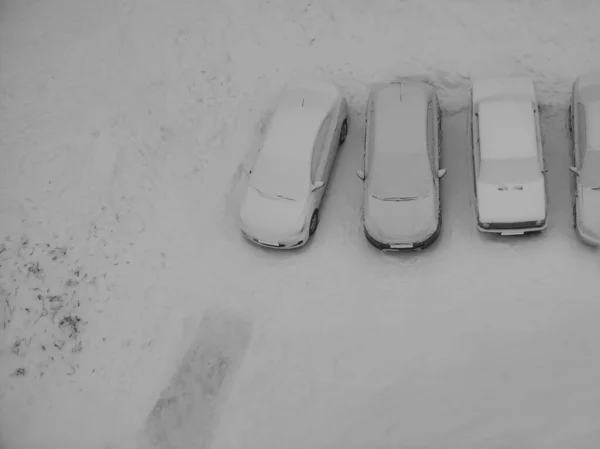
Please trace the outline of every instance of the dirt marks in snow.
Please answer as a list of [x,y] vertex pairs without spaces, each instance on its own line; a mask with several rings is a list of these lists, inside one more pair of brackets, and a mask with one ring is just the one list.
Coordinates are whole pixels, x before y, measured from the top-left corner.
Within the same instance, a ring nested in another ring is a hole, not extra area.
[[63,366],[66,374],[73,375],[77,370],[77,356],[84,348],[82,337],[86,326],[85,315],[82,311],[82,302],[91,300],[86,291],[95,287],[97,279],[89,274],[84,267],[70,261],[69,254],[70,248],[66,246],[55,246],[45,243],[32,243],[25,235],[18,239],[5,238],[0,245],[0,294],[2,302],[2,324],[3,348],[0,353],[3,359],[2,370],[14,377],[31,376],[43,376],[47,368],[58,363]]

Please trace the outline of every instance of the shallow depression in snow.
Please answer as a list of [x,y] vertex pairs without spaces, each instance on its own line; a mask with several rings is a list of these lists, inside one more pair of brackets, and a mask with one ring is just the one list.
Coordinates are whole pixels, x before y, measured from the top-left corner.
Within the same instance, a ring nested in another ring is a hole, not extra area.
[[[206,2],[101,2],[62,0],[58,3],[8,2],[0,7],[0,215],[0,292],[4,304],[0,372],[0,445],[8,448],[207,447],[215,449],[255,448],[410,447],[467,448],[521,446],[532,448],[597,447],[600,438],[597,375],[598,254],[579,243],[572,230],[566,107],[572,80],[583,71],[598,70],[600,5],[590,2],[446,2],[329,0],[279,3],[265,0]],[[341,84],[351,107],[349,136],[336,162],[314,241],[294,253],[276,253],[248,245],[237,229],[237,213],[244,180],[240,163],[251,159],[282,85],[293,78],[316,73]],[[367,245],[360,228],[361,185],[354,172],[361,166],[367,84],[405,75],[429,79],[439,87],[443,110],[443,231],[438,242],[426,252],[408,255],[384,255]],[[530,75],[537,83],[548,168],[550,204],[549,229],[540,237],[505,239],[482,237],[475,229],[466,128],[467,88],[472,77]]]

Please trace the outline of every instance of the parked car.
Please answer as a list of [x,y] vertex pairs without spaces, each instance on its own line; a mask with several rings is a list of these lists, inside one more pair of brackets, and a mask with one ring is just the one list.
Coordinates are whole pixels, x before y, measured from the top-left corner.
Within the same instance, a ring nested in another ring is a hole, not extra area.
[[547,185],[537,102],[533,80],[526,78],[497,78],[475,81],[471,87],[471,100],[470,104],[472,152],[475,187],[477,224],[479,231],[504,235],[516,235],[544,230],[547,226]]
[[244,167],[249,178],[247,188],[240,211],[240,225],[243,235],[256,244],[266,247],[282,249],[298,248],[304,245],[315,232],[319,221],[319,209],[339,147],[345,141],[348,130],[348,105],[338,86],[323,80],[294,82],[287,86],[272,117],[253,168]]
[[598,134],[600,130],[600,73],[590,73],[578,77],[573,84],[571,103],[569,110],[569,128],[573,140],[572,151],[572,158],[573,164],[570,168],[573,174],[573,190],[574,198],[573,203],[574,225],[576,232],[584,242],[594,246],[600,245],[600,138]]
[[367,107],[364,158],[364,169],[356,173],[363,182],[363,224],[365,237],[376,248],[388,251],[423,249],[438,238],[441,227],[440,179],[447,170],[440,169],[441,117],[439,102],[435,89],[426,83],[417,81],[401,81],[391,83],[374,85],[370,92]]

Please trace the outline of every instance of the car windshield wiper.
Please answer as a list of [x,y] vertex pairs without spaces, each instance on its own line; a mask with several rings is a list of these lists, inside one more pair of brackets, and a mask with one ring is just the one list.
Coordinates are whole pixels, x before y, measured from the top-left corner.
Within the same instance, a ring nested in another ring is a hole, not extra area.
[[408,197],[387,197],[383,198],[373,195],[371,195],[375,198],[382,201],[393,201],[397,202],[404,201],[411,201],[416,200],[419,198],[414,196]]
[[265,197],[271,198],[275,198],[287,200],[292,201],[297,201],[293,198],[290,198],[282,195],[276,194],[269,194],[261,190],[254,186],[252,186],[259,194]]
[[276,194],[278,195],[274,195],[275,197],[291,201],[297,201],[293,198],[290,198],[282,195]]

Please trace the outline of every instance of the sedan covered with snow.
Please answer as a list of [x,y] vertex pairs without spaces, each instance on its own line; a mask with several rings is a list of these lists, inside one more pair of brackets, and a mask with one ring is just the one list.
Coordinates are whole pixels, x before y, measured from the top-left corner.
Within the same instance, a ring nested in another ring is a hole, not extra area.
[[510,235],[516,235],[544,230],[547,226],[547,204],[546,181],[542,143],[534,84],[528,78],[500,78],[475,81],[471,88],[471,132],[477,223],[479,231]]
[[319,209],[339,147],[344,142],[348,130],[347,103],[340,90],[335,84],[320,80],[291,83],[287,86],[272,117],[253,168],[245,168],[249,178],[240,213],[240,225],[243,235],[251,241],[261,246],[282,249],[298,248],[304,245],[317,229],[319,217]]
[[364,169],[356,172],[364,184],[363,217],[364,232],[367,239],[376,248],[388,251],[424,248],[436,239],[441,229],[441,216],[439,180],[445,173],[445,169],[440,169],[441,117],[437,95],[434,88],[425,83],[414,81],[403,81],[376,85],[370,91],[367,109],[364,163]]
[[574,175],[574,225],[577,233],[584,242],[596,246],[600,245],[600,73],[590,73],[579,77],[574,82],[572,94],[572,101],[569,111],[569,128],[573,139],[572,152],[573,167],[570,168]]

